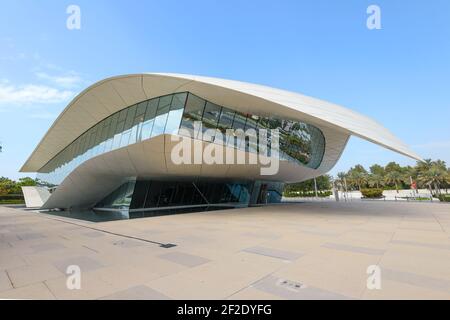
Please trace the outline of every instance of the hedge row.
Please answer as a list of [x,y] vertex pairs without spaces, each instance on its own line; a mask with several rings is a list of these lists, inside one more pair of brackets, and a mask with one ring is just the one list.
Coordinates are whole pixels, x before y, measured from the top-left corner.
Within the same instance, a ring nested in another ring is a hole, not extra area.
[[[285,192],[284,195],[286,197],[314,197],[316,196],[314,191],[301,191],[297,192],[293,191],[294,192]],[[321,197],[328,197],[333,194],[332,193],[331,191],[318,191],[318,196]]]
[[11,194],[7,194],[5,195],[0,195],[0,200],[24,200],[24,196],[23,195]]
[[383,190],[381,189],[362,189],[361,192],[364,198],[382,198],[383,196]]
[[22,200],[18,199],[16,200],[0,200],[0,205],[4,205],[19,204],[23,204],[25,203],[23,199]]

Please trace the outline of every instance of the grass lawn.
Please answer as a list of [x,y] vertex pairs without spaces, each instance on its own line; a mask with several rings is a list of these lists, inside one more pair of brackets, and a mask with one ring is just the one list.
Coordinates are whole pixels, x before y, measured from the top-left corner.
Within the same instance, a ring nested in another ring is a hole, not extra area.
[[25,203],[23,199],[10,199],[8,200],[0,200],[0,205],[11,204],[25,204]]

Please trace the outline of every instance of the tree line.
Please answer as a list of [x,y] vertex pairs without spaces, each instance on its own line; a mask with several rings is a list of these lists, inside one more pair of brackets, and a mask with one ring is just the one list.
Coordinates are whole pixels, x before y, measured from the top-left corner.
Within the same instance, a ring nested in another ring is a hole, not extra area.
[[[433,195],[438,196],[443,188],[447,192],[450,187],[450,170],[444,161],[427,159],[423,161],[418,161],[415,166],[402,166],[395,162],[391,162],[384,166],[377,164],[370,166],[368,170],[361,165],[357,165],[351,168],[346,172],[339,172],[336,178],[326,175],[316,178],[317,191],[331,190],[334,182],[338,189],[352,191],[366,189],[400,190],[401,189],[429,189]],[[290,195],[301,194],[309,192],[314,192],[315,188],[313,179],[299,183],[295,183],[286,185],[284,195]]]
[[[340,172],[334,178],[329,175],[324,175],[316,178],[317,191],[331,191],[333,183],[342,190],[346,189],[350,191],[371,188],[390,190],[410,189],[413,187],[419,189],[429,189],[432,194],[438,196],[443,188],[447,194],[450,184],[450,168],[447,167],[445,161],[426,159],[427,160],[417,162],[415,166],[401,166],[395,162],[391,162],[384,166],[377,164],[372,165],[367,171],[362,165],[357,165],[351,168],[346,172]],[[17,181],[4,177],[0,177],[0,195],[14,194],[18,195],[22,194],[21,186],[36,186],[37,180],[29,177],[21,178]],[[285,194],[307,193],[315,191],[314,179],[299,183],[287,184],[284,191]]]
[[21,187],[24,186],[34,186],[37,184],[36,180],[29,177],[21,178],[17,181],[4,177],[0,177],[0,196],[5,195],[22,195],[22,192]]
[[447,167],[445,162],[441,160],[432,161],[430,158],[425,160],[417,162],[415,166],[402,166],[393,161],[384,166],[374,164],[367,170],[361,165],[356,165],[346,172],[339,172],[335,180],[338,185],[344,188],[346,184],[348,190],[360,190],[364,188],[373,188],[389,190],[410,189],[429,189],[433,195],[439,195],[443,189],[447,190],[450,186],[450,168]]

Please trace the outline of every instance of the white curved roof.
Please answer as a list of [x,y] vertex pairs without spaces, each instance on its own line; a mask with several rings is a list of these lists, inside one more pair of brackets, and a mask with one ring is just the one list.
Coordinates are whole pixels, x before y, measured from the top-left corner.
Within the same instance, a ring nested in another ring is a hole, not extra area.
[[417,160],[422,160],[419,156],[411,150],[388,130],[375,121],[356,112],[334,104],[300,94],[250,83],[191,75],[149,73],[118,76],[106,79],[96,83],[82,92],[69,104],[55,121],[21,169],[22,172],[36,172],[50,160],[85,131],[101,120],[118,111],[141,101],[171,93],[188,91],[210,101],[239,111],[263,115],[270,115],[304,121],[318,126],[357,136]]

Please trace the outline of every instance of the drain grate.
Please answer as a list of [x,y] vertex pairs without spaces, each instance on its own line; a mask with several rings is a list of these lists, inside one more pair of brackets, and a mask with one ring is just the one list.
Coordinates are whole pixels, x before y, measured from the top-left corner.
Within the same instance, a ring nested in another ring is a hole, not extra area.
[[299,292],[302,288],[303,289],[307,288],[307,285],[305,284],[289,280],[281,279],[277,281],[277,285],[291,291]]
[[160,247],[165,248],[169,248],[176,247],[176,245],[174,244],[169,243],[165,244],[161,244]]

